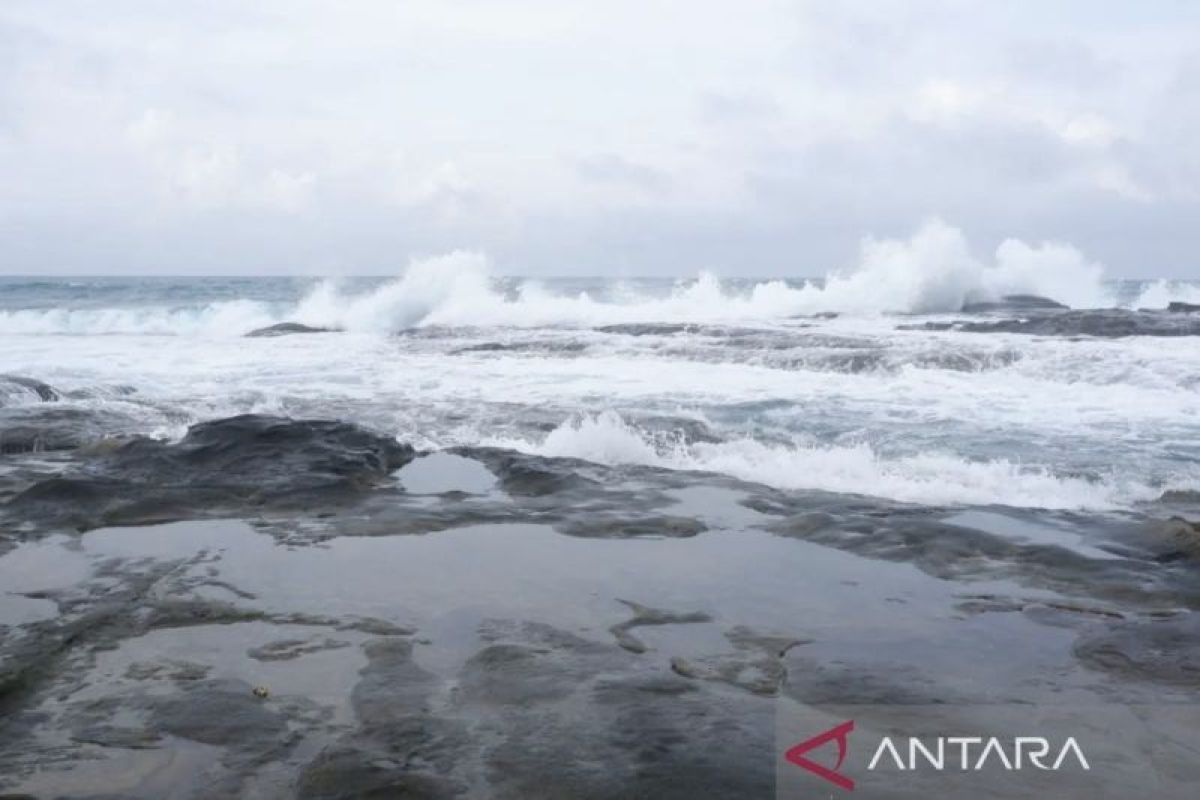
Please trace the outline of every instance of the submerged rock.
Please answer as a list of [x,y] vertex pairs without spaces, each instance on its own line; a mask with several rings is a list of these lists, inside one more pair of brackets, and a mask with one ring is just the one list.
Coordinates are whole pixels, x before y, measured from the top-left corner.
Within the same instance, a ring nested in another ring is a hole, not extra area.
[[341,329],[327,327],[311,326],[294,322],[283,322],[249,331],[245,336],[251,338],[261,338],[274,337],[293,334],[337,332]]
[[1166,620],[1117,622],[1095,633],[1082,636],[1075,645],[1074,654],[1085,664],[1092,668],[1130,678],[1152,682],[1200,687],[1200,615],[1190,613]]
[[783,660],[789,650],[797,646],[811,643],[811,639],[798,639],[792,637],[762,634],[745,626],[738,626],[725,633],[726,638],[733,646],[736,652],[691,659],[676,656],[670,660],[672,672],[686,678],[722,682],[758,695],[776,696],[788,674]]
[[207,744],[270,751],[286,735],[287,721],[284,716],[264,706],[254,694],[250,685],[234,680],[203,680],[187,686],[183,691],[150,701],[151,719],[154,727],[172,735]]
[[140,437],[87,461],[78,471],[36,483],[9,502],[7,510],[26,519],[36,518],[88,528],[100,525],[211,516],[224,510],[252,507],[320,508],[357,496],[384,481],[394,471],[416,457],[412,447],[348,423],[318,420],[300,420],[260,415],[245,415],[194,425],[180,441],[172,443]]
[[608,628],[621,647],[631,652],[642,653],[648,649],[644,643],[630,632],[634,627],[703,623],[711,622],[713,617],[703,612],[675,612],[652,608],[635,602],[618,599],[633,612],[633,617]]

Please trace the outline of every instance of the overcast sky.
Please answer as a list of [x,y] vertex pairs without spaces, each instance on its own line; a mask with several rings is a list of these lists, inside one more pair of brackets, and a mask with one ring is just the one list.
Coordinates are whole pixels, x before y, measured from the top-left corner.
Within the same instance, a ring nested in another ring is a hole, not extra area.
[[521,274],[817,274],[852,263],[863,235],[903,236],[934,215],[961,229],[983,254],[1008,237],[1071,242],[1114,276],[1200,277],[1200,2],[972,2],[953,0],[774,2],[502,0],[107,2],[3,0],[0,12],[0,273],[372,273],[397,271],[411,256],[461,248],[484,249],[500,271]]

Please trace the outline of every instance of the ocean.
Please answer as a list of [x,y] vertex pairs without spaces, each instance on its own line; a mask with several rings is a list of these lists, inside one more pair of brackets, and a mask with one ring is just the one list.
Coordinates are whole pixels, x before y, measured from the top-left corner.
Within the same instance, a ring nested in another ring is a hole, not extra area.
[[[195,278],[0,279],[0,372],[44,380],[63,395],[56,407],[106,413],[116,434],[179,437],[189,424],[248,412],[343,419],[384,431],[425,449],[488,444],[542,455],[720,473],[781,488],[863,494],[909,502],[1090,510],[1133,510],[1153,503],[1165,493],[1200,487],[1197,389],[1200,385],[1200,350],[1191,336],[1092,336],[1080,328],[1053,335],[937,328],[961,318],[962,304],[987,297],[985,285],[942,285],[937,276],[912,276],[903,292],[861,295],[878,287],[811,280],[641,280],[492,278],[470,254],[428,262],[399,279]],[[1070,288],[1076,302],[1133,309],[1200,300],[1200,284],[1114,280]],[[247,338],[248,332],[283,322],[338,329],[330,333]]]

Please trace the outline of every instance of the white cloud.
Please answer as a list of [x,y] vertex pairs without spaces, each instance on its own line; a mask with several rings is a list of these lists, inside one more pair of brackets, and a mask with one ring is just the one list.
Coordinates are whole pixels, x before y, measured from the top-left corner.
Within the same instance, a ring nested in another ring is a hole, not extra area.
[[168,203],[173,200],[182,204],[182,210],[223,210],[293,214],[299,213],[313,206],[316,175],[312,171],[249,163],[236,143],[205,136],[195,136],[170,115],[155,109],[148,109],[130,123],[126,131],[136,157],[143,159],[158,178],[158,188]]
[[[184,272],[212,265],[184,263],[197,239],[222,247],[223,269],[310,269],[332,260],[363,271],[393,268],[412,252],[477,245],[501,254],[499,269],[520,272],[620,268],[633,272],[820,272],[851,251],[863,232],[898,233],[926,215],[942,214],[997,242],[1009,235],[1074,240],[1120,275],[1146,270],[1185,274],[1197,268],[1200,169],[1199,22],[1185,7],[1163,1],[1110,10],[1083,4],[990,3],[947,0],[822,2],[765,0],[731,10],[727,3],[426,0],[401,4],[372,0],[337,8],[311,1],[124,3],[120,7],[10,0],[0,11],[0,235],[10,271],[37,271],[46,232],[87,224],[130,246],[124,269],[166,269],[170,252]],[[110,269],[82,239],[76,248],[56,240],[56,270]],[[290,229],[239,261],[237,231],[290,222]]]

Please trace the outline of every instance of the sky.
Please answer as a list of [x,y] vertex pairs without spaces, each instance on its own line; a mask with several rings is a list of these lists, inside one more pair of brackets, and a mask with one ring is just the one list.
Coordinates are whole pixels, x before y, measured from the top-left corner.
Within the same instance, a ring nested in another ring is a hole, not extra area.
[[1200,278],[1200,2],[1151,0],[1134,3],[913,0],[780,1],[364,0],[218,0],[169,2],[4,0],[0,5],[0,274],[394,274],[411,258],[462,248],[485,251],[499,272],[530,275],[817,275],[853,263],[864,237],[904,237],[933,217],[956,227],[984,254],[1007,238],[1070,243],[1113,276]]

